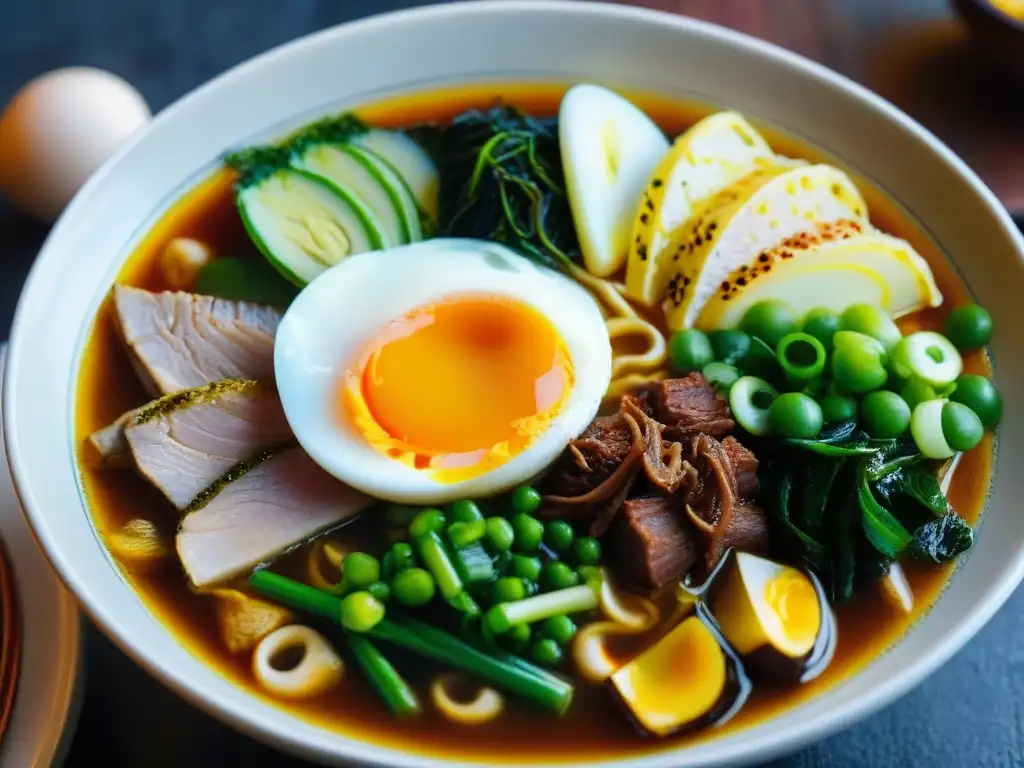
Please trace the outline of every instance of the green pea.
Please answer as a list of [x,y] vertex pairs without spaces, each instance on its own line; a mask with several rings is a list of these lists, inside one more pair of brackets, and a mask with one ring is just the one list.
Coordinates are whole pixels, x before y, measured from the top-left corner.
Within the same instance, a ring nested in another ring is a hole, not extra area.
[[407,528],[419,510],[417,507],[393,503],[386,503],[383,509],[385,525],[388,529],[395,530],[402,530]]
[[816,338],[828,349],[832,348],[834,334],[840,330],[840,318],[836,313],[825,307],[810,309],[805,315],[801,324],[801,331]]
[[711,332],[708,336],[714,355],[714,359],[718,362],[733,366],[746,357],[751,347],[751,337],[743,331],[736,329],[727,329]]
[[687,373],[700,370],[709,363],[714,361],[714,353],[708,336],[695,328],[673,333],[669,341],[669,358],[673,369],[680,373]]
[[906,432],[910,425],[912,410],[904,399],[896,393],[886,390],[870,392],[861,403],[861,410],[864,426],[870,436],[876,438],[892,438],[900,436]]
[[595,566],[599,564],[602,558],[602,548],[600,543],[596,538],[590,537],[581,537],[574,542],[573,550],[577,564],[589,566]]
[[383,581],[376,581],[368,586],[366,591],[383,604],[390,600],[391,591],[389,585]]
[[417,538],[431,532],[439,533],[444,529],[446,522],[446,518],[444,514],[441,510],[434,508],[427,508],[422,510],[415,516],[410,524],[410,534],[413,538]]
[[374,556],[360,552],[354,552],[347,555],[342,562],[342,573],[345,586],[350,590],[362,590],[380,579],[381,569],[380,563]]
[[524,599],[527,595],[527,591],[522,579],[515,577],[502,577],[497,580],[494,585],[494,596],[495,602],[514,602]]
[[342,627],[350,632],[361,633],[369,632],[385,617],[385,605],[367,591],[358,591],[350,594],[343,599],[340,607]]
[[850,306],[842,314],[840,318],[840,330],[857,332],[878,340],[886,349],[890,348],[902,339],[902,335],[898,328],[889,315],[876,305],[863,303]]
[[382,561],[382,568],[383,578],[390,579],[399,572],[407,568],[415,566],[417,561],[412,546],[405,542],[398,542],[393,545],[385,554]]
[[835,421],[851,421],[857,419],[858,409],[858,403],[854,398],[837,393],[829,393],[818,401],[822,409],[823,417],[826,422]]
[[967,406],[958,402],[948,402],[943,406],[941,420],[942,432],[949,447],[956,451],[969,451],[980,443],[984,435],[984,427],[979,417]]
[[512,562],[512,571],[514,575],[525,580],[536,582],[540,577],[542,569],[542,563],[540,558],[523,555],[514,555]]
[[511,522],[515,533],[515,545],[521,552],[534,552],[541,546],[544,530],[544,524],[524,513],[519,513],[514,516]]
[[564,655],[562,649],[556,641],[550,638],[545,638],[535,642],[531,648],[531,656],[535,662],[543,666],[550,667],[557,667],[562,663]]
[[434,579],[428,571],[419,567],[412,567],[401,571],[392,579],[391,586],[393,595],[398,602],[409,607],[419,607],[425,605],[431,601],[435,594],[436,589]]
[[946,336],[960,351],[968,351],[980,348],[988,344],[991,339],[993,331],[993,323],[990,314],[982,307],[976,304],[969,304],[955,307],[946,318],[945,331]]
[[792,392],[780,395],[771,404],[768,410],[768,418],[772,432],[783,437],[809,439],[817,436],[823,424],[823,413],[819,404],[810,397],[802,393]]
[[565,646],[569,644],[575,635],[577,630],[575,623],[567,615],[559,615],[548,618],[544,621],[542,627],[542,634],[547,637],[552,639],[561,646]]
[[936,399],[938,396],[934,388],[922,380],[916,378],[912,378],[900,388],[900,395],[906,402],[911,411],[919,404],[926,401]]
[[[529,624],[520,624],[511,628],[503,637],[509,648],[515,652],[521,652],[526,650],[529,646],[532,633]],[[485,621],[482,626],[488,626]]]
[[963,374],[957,379],[955,388],[949,398],[955,402],[961,403],[971,409],[978,417],[983,425],[987,429],[994,427],[1001,419],[1003,408],[1002,399],[998,390],[992,381],[982,376],[973,374]]
[[459,500],[449,505],[448,511],[448,515],[453,521],[462,522],[471,522],[483,520],[484,516],[477,504],[470,500]]
[[514,543],[515,533],[512,524],[506,519],[499,517],[493,517],[487,519],[485,524],[486,528],[486,534],[488,542],[494,551],[499,552],[504,552],[510,549]]
[[553,591],[567,588],[575,586],[579,583],[579,575],[566,563],[558,561],[546,564],[543,569],[543,580],[548,589]]
[[580,565],[577,569],[577,573],[583,582],[595,588],[600,587],[603,580],[603,576],[600,568],[592,565]]
[[703,368],[702,373],[707,380],[717,392],[727,393],[734,383],[741,377],[741,373],[735,366],[721,362],[711,362]]
[[879,341],[858,332],[840,331],[834,336],[834,348],[831,359],[831,374],[836,383],[846,392],[852,394],[863,394],[884,387],[889,377],[886,369],[884,349]]
[[757,302],[748,308],[740,322],[740,329],[752,336],[758,337],[772,347],[776,347],[783,337],[797,330],[798,322],[796,314],[789,305],[778,299],[768,299]]
[[537,490],[529,486],[520,486],[513,492],[512,499],[512,507],[515,513],[519,514],[530,515],[537,511],[540,507],[542,502],[542,496]]
[[569,551],[573,544],[575,533],[571,525],[564,521],[556,520],[548,523],[545,527],[544,541],[553,551],[560,554]]

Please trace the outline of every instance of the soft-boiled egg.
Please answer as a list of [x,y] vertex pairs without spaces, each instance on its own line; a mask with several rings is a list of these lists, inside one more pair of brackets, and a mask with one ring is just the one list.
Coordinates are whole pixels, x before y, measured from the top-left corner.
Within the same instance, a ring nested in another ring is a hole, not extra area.
[[669,142],[655,123],[631,102],[614,92],[596,85],[583,84],[572,87],[563,97],[559,111],[559,140],[568,195],[586,269],[597,276],[606,277],[616,272],[626,261],[636,207],[652,173],[669,149]]
[[275,343],[275,373],[286,416],[304,450],[333,476],[377,498],[404,503],[430,504],[495,494],[531,479],[547,466],[594,417],[611,379],[611,347],[601,312],[591,296],[571,279],[538,265],[500,245],[476,240],[440,239],[350,257],[322,274],[301,292],[282,319]]

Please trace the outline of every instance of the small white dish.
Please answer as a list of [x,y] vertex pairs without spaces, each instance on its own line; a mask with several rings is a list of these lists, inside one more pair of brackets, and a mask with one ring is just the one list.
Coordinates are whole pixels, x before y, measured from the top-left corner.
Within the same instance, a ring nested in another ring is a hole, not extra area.
[[[83,638],[80,615],[73,597],[63,586],[40,550],[27,523],[12,485],[5,452],[0,452],[0,528],[17,587],[21,646],[20,669],[13,711],[7,728],[0,740],[0,768],[47,768],[60,765],[70,742],[79,713],[82,674],[80,668]],[[0,347],[0,373],[4,367],[6,344]],[[0,450],[4,444],[0,433]]]

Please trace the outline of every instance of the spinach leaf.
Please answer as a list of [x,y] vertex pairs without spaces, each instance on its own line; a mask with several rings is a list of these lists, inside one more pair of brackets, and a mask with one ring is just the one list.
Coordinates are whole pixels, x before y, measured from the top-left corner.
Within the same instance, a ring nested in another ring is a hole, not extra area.
[[804,472],[804,479],[802,499],[802,508],[794,515],[807,530],[814,531],[820,530],[825,516],[825,510],[837,478],[846,461],[844,457],[834,458],[817,455],[809,456]]
[[435,141],[427,143],[435,157],[440,173],[440,235],[486,239],[503,243],[550,267],[563,269],[577,255],[579,246],[564,183],[556,121],[533,118],[512,107],[500,105],[486,111],[471,110],[457,117],[447,126],[438,130]]
[[868,476],[868,462],[862,462],[858,468],[857,497],[862,515],[862,527],[867,538],[874,548],[887,557],[895,559],[911,542],[912,536],[895,516],[878,502],[871,488]]
[[742,373],[762,378],[774,384],[781,384],[784,380],[783,371],[774,350],[765,342],[757,337],[751,337],[749,347],[746,353],[736,364]]
[[924,467],[917,465],[902,472],[899,487],[902,492],[915,500],[938,517],[946,516],[950,510],[948,502],[940,487],[937,477]]
[[914,454],[906,456],[902,456],[886,461],[880,461],[874,462],[868,472],[870,482],[878,482],[890,477],[897,473],[901,473],[904,470],[919,464],[926,460],[924,456],[920,454]]
[[943,563],[948,562],[970,549],[973,544],[974,532],[970,525],[953,511],[940,518],[920,526],[915,532],[909,551],[914,558],[935,563]]
[[790,500],[792,489],[792,475],[780,467],[774,467],[772,472],[765,475],[768,494],[765,497],[769,511],[773,514],[776,522],[791,540],[797,554],[812,568],[820,573],[828,573],[831,569],[831,559],[828,551],[823,545],[793,522],[790,511]]
[[858,538],[860,531],[857,524],[860,511],[856,495],[849,495],[844,499],[836,520],[835,537],[836,566],[832,585],[833,599],[840,602],[853,598],[857,561]]

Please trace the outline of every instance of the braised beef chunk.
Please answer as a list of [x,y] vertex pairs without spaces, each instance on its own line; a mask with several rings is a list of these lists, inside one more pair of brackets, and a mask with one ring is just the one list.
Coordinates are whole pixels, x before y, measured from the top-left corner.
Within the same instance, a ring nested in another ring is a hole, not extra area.
[[721,546],[723,551],[732,548],[746,552],[763,555],[768,553],[770,543],[767,516],[763,509],[748,501],[740,501],[734,506],[731,520],[722,537]]
[[694,526],[706,536],[706,569],[711,570],[724,552],[723,538],[730,526],[738,499],[737,484],[734,470],[722,443],[702,433],[694,442],[691,461],[697,473],[697,482],[688,495],[686,506],[687,513]]
[[613,415],[596,418],[580,437],[572,441],[548,477],[544,489],[546,493],[555,496],[571,497],[584,495],[600,485],[612,475],[626,457],[632,444],[632,436],[629,426],[620,412]]
[[729,436],[722,440],[722,445],[729,459],[736,476],[737,491],[740,498],[749,499],[756,497],[759,491],[759,483],[757,475],[758,461],[754,454],[733,437]]
[[716,395],[713,388],[700,373],[692,373],[683,378],[669,379],[648,385],[645,389],[647,402],[655,419],[664,424],[664,438],[669,441],[681,441],[702,433],[717,438],[725,435],[735,427],[726,400]]
[[677,516],[680,501],[678,497],[655,496],[626,500],[607,538],[608,556],[612,568],[617,575],[635,586],[650,590],[656,590],[681,579],[698,560],[701,548],[699,537],[691,527],[682,525]]

